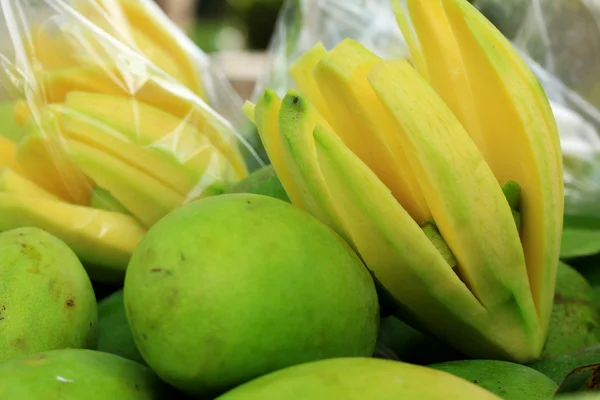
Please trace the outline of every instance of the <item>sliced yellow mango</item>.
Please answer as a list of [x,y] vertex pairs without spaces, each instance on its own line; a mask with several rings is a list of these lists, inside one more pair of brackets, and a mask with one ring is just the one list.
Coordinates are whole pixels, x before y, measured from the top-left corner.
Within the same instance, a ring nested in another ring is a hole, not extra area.
[[135,248],[145,233],[145,228],[138,223],[134,218],[123,214],[74,205],[62,202],[11,193],[0,193],[0,232],[21,227],[37,227],[45,230],[63,240],[78,256],[84,264],[88,263],[96,267],[87,271],[91,278],[118,283],[122,282],[128,262]]
[[120,160],[89,145],[70,139],[66,139],[65,143],[71,159],[99,186],[109,191],[112,195],[116,199],[147,227],[151,226],[169,212],[183,204],[184,197],[148,175],[132,167]]
[[5,168],[0,170],[0,192],[8,192],[31,197],[36,198],[40,198],[48,200],[61,201],[58,197],[45,190],[29,180],[20,175],[10,168]]
[[[490,358],[509,359],[520,358],[527,349],[518,348],[519,343],[528,344],[530,340],[523,332],[515,331],[500,318],[494,319],[497,315],[488,312],[478,301],[448,265],[440,253],[413,219],[398,203],[388,189],[366,165],[334,134],[318,125],[313,132],[319,165],[330,192],[335,194],[335,203],[340,214],[347,224],[351,236],[363,260],[386,291],[404,309],[419,310],[412,314],[421,325],[433,332],[439,332],[440,323],[446,328],[441,338],[468,354],[484,354]],[[464,341],[465,336],[471,338],[468,342]]]
[[50,70],[64,68],[76,65],[74,42],[71,37],[60,30],[46,24],[39,24],[31,27],[28,38],[31,46],[27,48],[31,62],[36,70]]
[[411,19],[420,43],[420,48],[425,60],[427,72],[426,78],[440,96],[444,100],[484,154],[497,149],[485,149],[486,143],[484,136],[486,132],[481,125],[475,107],[473,93],[473,85],[466,70],[462,54],[447,18],[441,0],[422,1],[418,0],[408,0],[407,4]]
[[18,170],[16,158],[17,147],[16,143],[5,137],[0,136],[0,168],[9,167]]
[[22,175],[51,193],[68,202],[81,205],[88,205],[91,195],[92,183],[70,159],[66,154],[59,128],[58,122],[50,120],[43,127],[39,127],[32,121],[24,130],[24,135],[18,144],[17,159]]
[[120,97],[97,93],[79,92],[69,92],[65,103],[67,107],[104,122],[127,136],[132,143],[160,151],[167,155],[171,155],[177,162],[190,168],[199,174],[203,174],[207,168],[210,159],[216,151],[209,140],[191,125],[159,109],[136,100]]
[[113,65],[102,69],[97,65],[90,65],[84,64],[82,66],[44,73],[40,77],[49,103],[58,103],[65,102],[68,94],[78,92],[90,92],[123,97],[131,102],[133,98],[140,103],[144,103],[171,115],[167,116],[171,121],[175,116],[182,125],[190,125],[206,136],[215,147],[228,158],[237,174],[243,178],[248,174],[244,160],[239,149],[239,140],[233,128],[213,111],[175,93],[173,87],[164,86],[152,77],[146,76],[135,76],[129,73],[125,74]]
[[183,45],[187,39],[184,33],[177,28],[164,14],[159,7],[151,2],[141,2],[137,0],[118,0],[123,12],[130,24],[142,31],[167,53],[176,63],[186,78],[185,82],[189,88],[204,100],[208,100],[202,80],[201,71],[197,61],[192,58],[191,50]]
[[15,119],[19,126],[24,126],[31,115],[29,106],[26,101],[22,100],[18,100],[20,101],[15,102],[13,111]]
[[307,211],[340,234],[352,246],[352,239],[348,232],[344,222],[336,209],[334,194],[329,191],[319,166],[312,132],[317,125],[322,125],[327,129],[332,130],[325,120],[311,103],[297,91],[290,90],[282,101],[279,116],[279,134],[282,147],[283,159],[294,185],[298,191],[303,205]]
[[548,101],[536,78],[509,42],[473,7],[463,2],[443,0],[444,8],[462,54],[473,88],[477,114],[485,134],[486,148],[491,150],[485,154],[487,162],[500,182],[515,181],[522,187],[520,205],[522,228],[521,237],[533,296],[543,329],[547,329],[551,312],[562,229],[563,195],[562,161],[557,130]]
[[431,218],[430,213],[416,178],[408,161],[397,131],[398,127],[378,100],[367,79],[367,75],[374,64],[382,60],[355,40],[345,39],[317,64],[314,71],[314,77],[325,98],[334,117],[331,123],[335,131],[360,159],[368,165],[392,192],[396,198],[415,220],[421,225]]
[[470,289],[486,309],[504,316],[515,326],[522,327],[529,337],[528,343],[534,352],[541,351],[543,342],[534,304],[531,295],[523,251],[510,207],[496,179],[475,144],[448,107],[425,80],[405,61],[384,61],[373,68],[369,75],[369,81],[379,98],[398,126],[403,147],[407,149],[406,156],[417,178],[435,222],[445,240],[458,261],[458,270]]
[[326,100],[323,96],[313,76],[313,71],[317,64],[327,55],[327,51],[321,42],[319,42],[305,53],[290,67],[289,72],[291,77],[298,88],[317,109],[323,115],[327,121],[331,121],[332,117]]
[[105,152],[142,171],[184,196],[186,196],[200,179],[202,175],[186,168],[171,157],[166,156],[165,153],[152,148],[146,148],[133,144],[129,138],[110,126],[100,121],[65,107],[53,107],[61,116],[64,136],[87,144]]
[[263,95],[259,100],[254,111],[254,115],[259,135],[275,171],[277,176],[293,204],[301,208],[305,208],[301,195],[298,190],[293,181],[283,156],[283,150],[280,135],[279,116],[281,105],[281,100],[273,90],[267,89]]

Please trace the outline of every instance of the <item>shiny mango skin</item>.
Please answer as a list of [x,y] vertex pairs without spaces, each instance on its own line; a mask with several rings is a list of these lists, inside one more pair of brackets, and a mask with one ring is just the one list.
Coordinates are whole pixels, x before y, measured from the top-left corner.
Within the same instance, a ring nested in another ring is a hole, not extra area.
[[0,233],[0,290],[2,294],[0,301],[0,362],[22,356],[49,350],[65,348],[95,348],[97,341],[97,305],[92,285],[83,267],[75,254],[64,242],[39,228],[19,228]]
[[77,349],[62,349],[44,352],[13,360],[0,365],[0,399],[46,400],[53,399],[70,400],[154,400],[175,398],[170,389],[148,368],[132,361],[114,355],[93,350]]

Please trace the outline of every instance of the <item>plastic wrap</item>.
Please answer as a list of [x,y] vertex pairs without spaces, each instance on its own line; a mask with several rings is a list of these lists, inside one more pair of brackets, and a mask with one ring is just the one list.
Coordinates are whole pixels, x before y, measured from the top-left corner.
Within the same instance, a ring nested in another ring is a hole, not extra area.
[[261,165],[253,151],[235,131],[242,122],[240,102],[203,53],[173,24],[151,0],[2,0],[0,33],[0,79],[4,92],[0,145],[0,231],[22,226],[35,226],[49,231],[65,241],[79,256],[93,279],[107,281],[121,280],[131,253],[146,230],[173,209],[196,199],[221,193],[233,183],[245,177],[251,165]]
[[[538,77],[552,104],[560,131],[564,162],[566,214],[600,218],[600,106],[600,2],[593,0],[472,0],[474,4],[512,41]],[[346,37],[357,40],[383,58],[407,57],[408,51],[392,12],[390,0],[289,0],[284,3],[269,50],[272,66],[270,72],[259,79],[252,97],[255,101],[268,86],[283,95],[293,84],[287,70],[300,56],[320,41],[329,50]]]

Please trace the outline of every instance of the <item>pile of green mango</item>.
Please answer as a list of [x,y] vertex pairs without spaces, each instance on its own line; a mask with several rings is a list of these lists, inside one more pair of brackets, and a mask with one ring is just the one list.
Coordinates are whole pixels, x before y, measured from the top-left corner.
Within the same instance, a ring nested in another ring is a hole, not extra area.
[[[406,1],[408,13],[394,0],[393,11],[410,48],[411,59],[383,60],[358,43],[347,38],[330,51],[318,42],[289,71],[298,87],[281,98],[268,88],[256,104],[246,103],[243,109],[258,132],[271,164],[250,172],[233,143],[218,149],[199,130],[155,109],[119,95],[69,89],[64,105],[50,104],[31,117],[49,133],[55,125],[79,139],[59,137],[73,146],[66,159],[87,166],[85,203],[67,201],[46,187],[70,189],[77,174],[53,176],[46,166],[58,161],[42,143],[49,141],[15,120],[15,103],[0,107],[0,166],[0,305],[0,399],[121,400],[131,399],[304,400],[351,399],[461,400],[600,399],[600,221],[564,216],[564,187],[559,137],[547,97],[509,42],[467,0]],[[204,142],[210,156],[224,155],[243,172],[212,187],[207,195],[183,196],[196,182],[189,175],[190,160],[204,159],[194,150]],[[157,147],[142,141],[128,147],[114,138],[138,124],[161,138],[176,124],[182,130]],[[168,204],[166,186],[184,183],[178,204]],[[120,0],[130,12],[129,18],[145,26],[136,1]],[[162,177],[163,184],[148,187],[141,171]],[[178,157],[181,149],[192,158],[166,162],[164,151]],[[37,171],[35,184],[21,168],[24,164]],[[122,112],[133,104],[141,122]],[[103,83],[90,77],[64,85]],[[121,160],[108,162],[108,153],[118,152]],[[165,99],[149,95],[144,100],[160,102]]]

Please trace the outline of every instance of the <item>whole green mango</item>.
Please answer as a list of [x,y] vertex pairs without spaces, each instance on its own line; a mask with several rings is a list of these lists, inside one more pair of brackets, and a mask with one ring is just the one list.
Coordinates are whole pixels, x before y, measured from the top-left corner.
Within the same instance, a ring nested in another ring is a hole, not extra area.
[[350,357],[317,361],[289,367],[255,379],[232,390],[221,396],[216,400],[398,400],[501,400],[498,396],[468,381],[445,372],[421,366],[400,362],[368,358],[354,358]]
[[148,368],[132,361],[114,355],[92,350],[78,349],[59,349],[15,359],[0,365],[0,399],[31,400],[49,400],[53,399],[68,400],[144,400],[174,399],[171,389],[165,384]]
[[493,360],[463,360],[432,364],[428,367],[444,371],[472,382],[498,395],[504,400],[541,399],[552,400],[557,389],[557,384],[540,372],[526,366],[509,362]]
[[67,348],[95,348],[97,341],[97,306],[92,285],[83,267],[75,254],[64,242],[39,228],[20,228],[0,233],[0,338],[0,362],[13,358],[48,350]]
[[125,312],[123,300],[123,291],[119,290],[98,302],[98,318],[99,334],[97,350],[108,353],[114,354],[142,364],[145,364],[134,342]]
[[124,291],[125,308],[134,339],[145,361],[161,378],[190,395],[210,397],[262,375],[291,365],[327,358],[372,355],[376,340],[379,317],[377,296],[373,279],[358,257],[340,237],[315,218],[286,202],[265,196],[250,194],[228,194],[195,201],[169,214],[150,229],[135,251],[127,270]]

